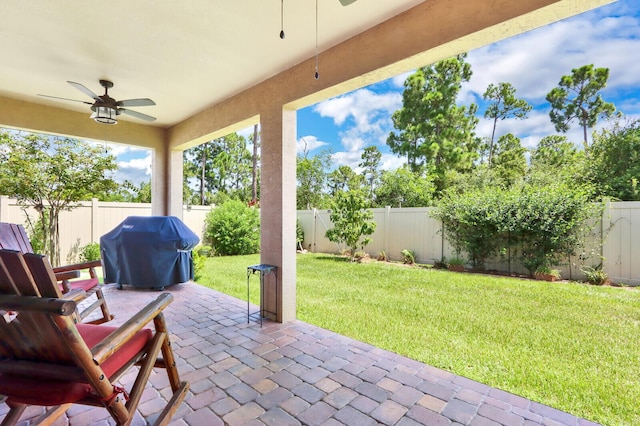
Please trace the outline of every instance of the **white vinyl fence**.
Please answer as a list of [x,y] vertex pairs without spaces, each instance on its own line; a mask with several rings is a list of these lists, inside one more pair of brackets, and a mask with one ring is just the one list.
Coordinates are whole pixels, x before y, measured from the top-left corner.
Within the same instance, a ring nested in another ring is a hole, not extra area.
[[[98,242],[101,236],[109,232],[129,216],[152,216],[151,204],[145,203],[129,203],[101,202],[94,199],[92,201],[80,202],[77,207],[69,211],[62,211],[59,218],[61,258],[64,264],[77,261],[78,250],[89,243]],[[32,209],[23,210],[17,203],[15,199],[0,196],[0,222],[19,223],[25,226],[30,219],[34,224],[37,219],[37,213]],[[202,240],[206,215],[212,207],[206,206],[190,206],[184,208],[182,221]]]
[[[557,265],[564,278],[580,279],[584,277],[576,266],[582,264],[596,267],[604,257],[604,269],[614,282],[640,286],[640,202],[614,202],[607,205],[601,218],[594,218],[592,234],[587,238],[585,250],[587,259],[572,258],[566,265]],[[382,251],[392,260],[402,260],[401,250],[405,249],[412,250],[415,254],[417,262],[430,264],[445,257],[450,259],[454,254],[452,247],[443,237],[441,223],[429,215],[430,208],[387,208],[372,209],[377,231],[371,236],[372,242],[364,249],[373,259]],[[305,233],[303,247],[311,252],[328,253],[338,253],[345,248],[329,241],[325,236],[326,230],[332,227],[328,210],[306,210],[297,212],[298,219]],[[506,252],[500,259],[487,263],[487,269],[520,274],[526,274],[527,270]]]
[[[382,250],[393,260],[402,260],[401,251],[407,249],[414,251],[418,263],[432,263],[445,257],[449,258],[454,255],[451,245],[442,237],[442,224],[429,215],[430,208],[387,208],[373,209],[376,229],[371,242],[364,250],[374,259]],[[587,251],[592,251],[592,256],[586,261],[587,265],[596,266],[604,257],[604,269],[613,281],[633,285],[640,285],[640,202],[614,202],[608,204],[601,218],[594,218],[593,232],[587,244]],[[79,203],[79,207],[69,211],[62,212],[60,217],[61,257],[68,262],[77,260],[78,249],[91,242],[98,242],[100,237],[111,230],[128,216],[151,216],[151,204],[101,202],[95,200]],[[328,210],[299,210],[296,215],[304,231],[303,247],[311,252],[328,253],[339,253],[343,248],[329,241],[325,236],[326,230],[332,227]],[[207,206],[190,206],[183,209],[183,220],[202,240],[205,218],[211,207]],[[13,199],[0,196],[0,221],[27,224],[26,215]],[[487,269],[523,274],[527,271],[514,260],[509,261],[506,253],[503,258],[487,264]],[[563,278],[582,278],[581,273],[575,266],[559,265]],[[34,222],[37,216],[34,211],[27,211]],[[579,259],[571,259],[571,263],[579,263]]]

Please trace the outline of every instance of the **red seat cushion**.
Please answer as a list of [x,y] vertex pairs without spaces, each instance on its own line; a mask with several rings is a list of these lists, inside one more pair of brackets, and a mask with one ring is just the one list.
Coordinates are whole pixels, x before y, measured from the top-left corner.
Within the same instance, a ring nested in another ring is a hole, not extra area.
[[97,278],[89,278],[91,279],[86,279],[71,281],[69,282],[69,286],[70,290],[78,289],[79,288],[85,291],[89,291],[95,287],[99,284],[99,282]]
[[[44,406],[52,406],[67,403],[72,403],[90,395],[93,390],[89,384],[81,382],[69,382],[54,380],[46,380],[16,376],[9,374],[0,374],[0,394],[8,396],[8,400],[20,403]],[[121,348],[106,360],[101,365],[107,377],[111,376],[141,350],[154,335],[151,329],[142,329]],[[77,327],[80,334],[90,348],[95,346],[117,327],[88,324],[78,324]]]

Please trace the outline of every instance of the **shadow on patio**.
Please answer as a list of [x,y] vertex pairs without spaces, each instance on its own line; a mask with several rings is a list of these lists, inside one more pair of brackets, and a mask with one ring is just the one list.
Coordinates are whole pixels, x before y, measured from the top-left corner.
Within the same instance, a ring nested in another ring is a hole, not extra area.
[[[593,425],[593,423],[543,405],[299,321],[281,324],[266,321],[263,328],[253,320],[247,325],[246,302],[192,283],[168,287],[175,300],[165,311],[182,379],[190,381],[192,389],[172,420],[172,425],[294,425],[298,424],[321,425],[414,425],[418,424],[435,425],[464,424],[469,425]],[[155,291],[126,288],[121,292],[113,285],[106,285],[104,291],[117,325],[159,294]],[[166,375],[153,372],[132,425],[144,425],[153,420],[165,404],[164,398],[171,394]],[[114,424],[104,409],[74,406],[63,417],[57,420],[56,425],[102,425]],[[22,418],[35,418],[44,410],[31,406]],[[121,380],[128,385],[132,377],[130,373]],[[4,403],[0,408],[0,417],[6,413],[7,408]]]

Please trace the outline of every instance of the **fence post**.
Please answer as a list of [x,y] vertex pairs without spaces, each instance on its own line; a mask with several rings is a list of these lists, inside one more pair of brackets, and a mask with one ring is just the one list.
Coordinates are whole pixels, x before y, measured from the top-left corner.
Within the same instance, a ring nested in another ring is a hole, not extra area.
[[314,254],[316,251],[316,246],[317,218],[317,209],[313,207],[313,219],[312,226],[313,224],[312,240],[310,249]]
[[98,231],[97,229],[98,225],[98,217],[99,207],[97,198],[92,198],[91,201],[91,243],[99,242],[97,237]]
[[390,219],[390,206],[386,206],[385,209],[385,220],[384,227],[385,225],[384,242],[384,251],[389,257],[389,241]]
[[606,272],[610,278],[614,272],[608,266],[609,261],[605,255],[609,253],[609,238],[607,238],[612,226],[611,219],[611,210],[612,206],[610,200],[606,200],[602,213],[600,220],[600,258],[602,262],[602,270]]

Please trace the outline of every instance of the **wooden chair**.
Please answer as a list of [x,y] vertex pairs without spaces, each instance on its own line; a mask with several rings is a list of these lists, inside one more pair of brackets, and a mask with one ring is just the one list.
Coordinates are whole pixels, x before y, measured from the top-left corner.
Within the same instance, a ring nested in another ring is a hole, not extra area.
[[[27,406],[32,405],[50,407],[45,415],[36,421],[49,424],[66,411],[72,403],[105,407],[118,425],[127,425],[131,422],[153,367],[166,369],[173,394],[170,400],[155,422],[158,426],[168,423],[188,391],[189,383],[180,381],[162,311],[172,302],[172,296],[168,293],[162,294],[118,328],[106,325],[76,324],[71,317],[76,308],[75,302],[63,299],[55,276],[47,259],[43,256],[0,249],[0,311],[0,369],[0,395],[4,395],[10,409],[1,425],[15,425]],[[134,365],[139,365],[139,371],[134,383],[128,392],[115,382]],[[154,330],[144,327],[153,321]]]
[[[101,266],[100,260],[94,261],[81,263],[57,267],[53,269],[61,286],[62,292],[66,294],[70,291],[80,289],[84,290],[89,295],[95,295],[97,299],[87,306],[83,306],[83,310],[79,313],[80,321],[84,321],[97,307],[101,309],[102,316],[90,322],[96,324],[106,322],[112,319],[106,300],[100,287],[98,278],[95,268]],[[32,253],[34,252],[26,232],[23,225],[0,222],[0,249],[16,250],[25,253]],[[80,271],[88,270],[90,278],[72,280],[79,277]]]

